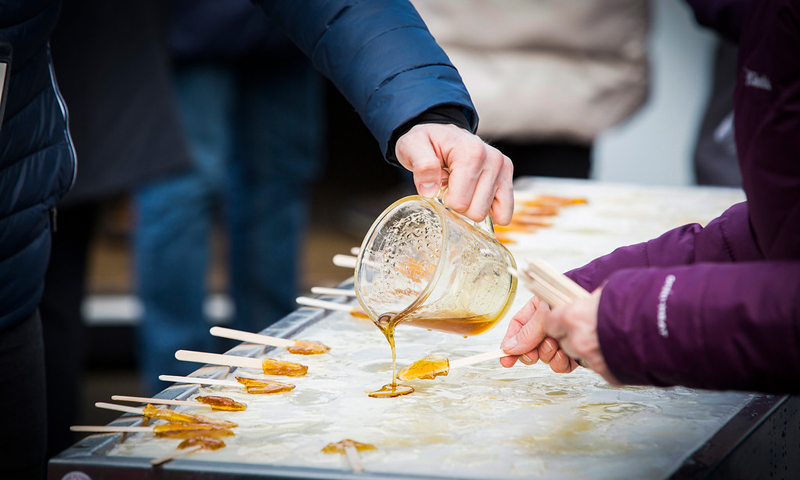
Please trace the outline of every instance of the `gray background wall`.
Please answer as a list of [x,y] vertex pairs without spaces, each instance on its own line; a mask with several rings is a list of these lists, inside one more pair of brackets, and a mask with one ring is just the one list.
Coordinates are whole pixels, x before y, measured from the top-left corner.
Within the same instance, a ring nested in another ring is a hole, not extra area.
[[709,90],[713,48],[717,43],[713,33],[697,25],[691,11],[685,3],[675,0],[652,0],[651,31],[649,50],[651,57],[651,86],[649,101],[639,112],[626,122],[604,133],[595,143],[593,179],[611,182],[631,182],[658,185],[687,185],[695,183],[691,163],[696,134]]

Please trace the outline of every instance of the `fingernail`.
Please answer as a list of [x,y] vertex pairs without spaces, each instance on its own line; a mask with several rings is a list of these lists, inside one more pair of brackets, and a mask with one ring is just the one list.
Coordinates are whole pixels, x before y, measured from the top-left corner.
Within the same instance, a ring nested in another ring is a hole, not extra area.
[[438,184],[435,182],[429,182],[425,183],[421,183],[419,186],[419,192],[422,196],[431,198],[436,196],[438,192]]
[[502,350],[506,351],[516,346],[518,342],[516,336],[514,336],[507,339],[503,342],[501,346]]
[[530,365],[534,363],[532,359],[525,354],[524,354],[520,357],[523,362],[524,363]]
[[544,341],[540,347],[540,350],[544,353],[550,353],[553,349],[551,343],[548,341]]

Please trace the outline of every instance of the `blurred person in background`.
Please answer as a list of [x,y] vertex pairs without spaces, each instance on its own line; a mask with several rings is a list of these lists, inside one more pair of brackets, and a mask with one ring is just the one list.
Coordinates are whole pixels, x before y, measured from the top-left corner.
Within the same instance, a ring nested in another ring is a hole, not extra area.
[[433,0],[411,0],[433,35],[459,70],[481,117],[478,134],[514,161],[514,176],[544,176],[588,178],[591,172],[592,144],[598,134],[632,116],[646,100],[649,80],[647,53],[648,17],[648,0]]
[[191,147],[193,169],[142,185],[135,197],[137,221],[134,247],[138,292],[145,309],[139,331],[139,354],[146,390],[153,394],[164,388],[158,374],[189,374],[197,366],[174,359],[177,349],[217,351],[204,310],[211,253],[211,231],[220,212],[226,229],[229,283],[235,311],[231,328],[256,333],[296,309],[301,247],[308,216],[310,192],[322,164],[324,113],[322,80],[308,60],[249,0],[172,0],[168,39],[174,67],[174,83],[185,132]]
[[734,134],[733,101],[736,79],[737,43],[720,36],[715,52],[710,92],[695,146],[693,161],[696,184],[701,185],[710,185],[734,187],[741,187],[742,183],[737,157]]
[[76,423],[87,346],[81,307],[85,295],[89,248],[102,202],[123,195],[143,181],[190,167],[190,160],[174,98],[164,35],[166,4],[153,0],[133,4],[104,2],[99,0],[72,0],[63,5],[57,26],[51,37],[51,51],[56,75],[70,114],[70,132],[81,165],[73,188],[58,204],[57,228],[45,279],[44,293],[39,307],[43,326],[47,383],[48,427],[48,457],[70,446],[76,437],[68,428]]

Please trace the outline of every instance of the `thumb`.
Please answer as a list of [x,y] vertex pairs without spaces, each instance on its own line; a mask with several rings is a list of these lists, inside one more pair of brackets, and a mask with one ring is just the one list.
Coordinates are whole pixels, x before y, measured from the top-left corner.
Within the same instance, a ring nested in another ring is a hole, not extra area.
[[541,302],[533,318],[520,329],[515,336],[509,338],[504,341],[501,347],[504,351],[510,355],[521,355],[529,352],[538,347],[544,339],[546,335],[543,319],[549,312],[549,307],[545,302]]
[[430,198],[436,196],[439,191],[442,179],[444,173],[442,169],[440,160],[433,155],[433,150],[430,154],[416,159],[412,162],[413,170],[414,182],[418,192],[422,196]]
[[438,193],[442,179],[447,174],[443,169],[444,162],[437,153],[432,140],[425,130],[416,127],[399,139],[396,148],[396,155],[400,164],[413,173],[415,186],[419,194],[426,197],[433,197]]

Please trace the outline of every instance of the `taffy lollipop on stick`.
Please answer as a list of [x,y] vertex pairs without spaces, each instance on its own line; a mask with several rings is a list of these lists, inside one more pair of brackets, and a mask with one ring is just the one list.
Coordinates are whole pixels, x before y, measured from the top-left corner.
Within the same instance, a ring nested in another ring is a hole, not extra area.
[[334,453],[345,454],[347,458],[351,468],[355,472],[361,472],[365,470],[359,454],[360,451],[373,450],[377,450],[374,445],[359,442],[349,439],[345,439],[338,442],[329,444],[321,450],[324,453]]
[[209,405],[199,403],[192,401],[168,399],[164,399],[152,397],[129,396],[125,395],[112,395],[110,399],[118,401],[136,402],[145,404],[183,406],[200,407],[213,408]]
[[501,358],[508,355],[502,350],[499,349],[455,360],[451,362],[447,357],[435,355],[429,355],[418,361],[399,371],[397,375],[397,379],[404,381],[415,379],[433,379],[438,376],[446,376],[451,370],[494,359]]
[[197,407],[203,407],[221,411],[241,411],[246,410],[247,406],[228,397],[220,396],[201,396],[195,397],[194,401],[177,400],[148,397],[129,396],[119,395],[112,395],[112,400],[156,404]]
[[228,397],[211,395],[212,396],[201,396],[195,397],[196,401],[204,405],[210,406],[213,410],[228,411],[241,411],[246,410],[247,406]]
[[74,432],[109,433],[154,433],[156,437],[165,438],[177,438],[184,439],[199,436],[209,436],[217,438],[225,437],[235,435],[231,429],[215,425],[207,424],[164,423],[153,426],[112,426],[114,425],[101,426],[83,425],[71,426],[70,430]]
[[268,380],[252,379],[244,377],[236,377],[237,381],[230,380],[212,379],[200,377],[165,375],[160,375],[159,380],[178,383],[184,383],[221,386],[240,388],[244,386],[247,393],[254,394],[267,394],[285,392],[294,389],[295,385]]
[[158,408],[149,403],[143,408],[126,406],[102,402],[98,402],[94,405],[99,408],[141,415],[149,419],[160,419],[168,422],[198,424],[208,424],[215,425],[227,428],[234,428],[238,426],[236,423],[219,419],[215,419],[200,415],[178,412],[165,408]]
[[320,354],[328,352],[331,349],[322,343],[303,340],[292,340],[260,334],[256,334],[227,328],[214,326],[210,329],[210,333],[214,336],[253,343],[273,346],[285,349],[294,354],[307,355]]
[[291,377],[303,376],[307,373],[308,367],[297,363],[276,360],[267,358],[261,359],[231,355],[220,354],[182,350],[178,350],[175,354],[176,359],[186,361],[201,363],[259,369],[268,375],[293,376]]

